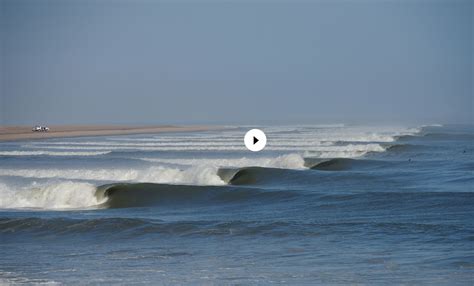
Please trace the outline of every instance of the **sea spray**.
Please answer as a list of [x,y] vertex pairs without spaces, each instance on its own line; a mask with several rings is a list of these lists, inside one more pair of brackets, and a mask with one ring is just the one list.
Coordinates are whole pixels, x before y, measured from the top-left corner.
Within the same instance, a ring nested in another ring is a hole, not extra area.
[[92,207],[103,203],[105,199],[100,200],[95,196],[96,188],[94,185],[87,183],[67,181],[44,185],[34,183],[27,187],[19,188],[14,188],[3,183],[0,183],[0,208],[30,208],[53,209],[75,209]]

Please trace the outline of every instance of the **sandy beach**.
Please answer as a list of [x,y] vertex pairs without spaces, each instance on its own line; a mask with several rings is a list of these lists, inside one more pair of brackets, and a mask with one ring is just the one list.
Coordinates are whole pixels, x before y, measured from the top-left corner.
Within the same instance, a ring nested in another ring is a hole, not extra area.
[[59,126],[49,126],[50,131],[46,132],[32,132],[32,126],[0,126],[0,141],[9,141],[35,139],[67,137],[94,136],[116,135],[137,134],[157,133],[166,132],[178,132],[201,131],[216,129],[219,127],[201,126],[174,126],[170,125],[154,126],[128,126],[106,125],[96,125],[92,126],[88,125],[63,125]]

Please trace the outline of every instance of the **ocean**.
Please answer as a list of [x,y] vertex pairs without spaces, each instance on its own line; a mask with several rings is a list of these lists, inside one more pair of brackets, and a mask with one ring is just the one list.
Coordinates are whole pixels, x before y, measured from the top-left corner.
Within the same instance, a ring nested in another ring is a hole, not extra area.
[[[343,284],[474,285],[474,125],[394,126],[363,126],[335,124],[331,125],[264,126],[233,126],[213,131],[51,139],[9,142],[0,142],[0,284],[16,284],[227,285],[262,285],[273,284],[296,285]],[[266,132],[267,146],[263,151],[255,153],[247,150],[243,142],[245,131],[256,127]]]

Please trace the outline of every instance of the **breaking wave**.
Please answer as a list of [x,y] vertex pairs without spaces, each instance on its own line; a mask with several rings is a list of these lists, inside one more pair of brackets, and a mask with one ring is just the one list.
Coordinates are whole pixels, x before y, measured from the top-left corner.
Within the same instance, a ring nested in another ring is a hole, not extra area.
[[375,160],[360,159],[342,158],[335,158],[328,160],[314,160],[308,159],[307,164],[309,168],[314,170],[329,171],[339,171],[350,170],[356,168],[361,169],[359,168],[374,167],[381,167],[389,163],[385,161]]
[[91,184],[67,181],[54,184],[38,186],[32,185],[27,187],[14,189],[4,184],[0,184],[0,208],[7,209],[31,209],[56,210],[106,208],[117,208],[164,205],[171,206],[175,203],[184,204],[197,204],[213,202],[227,203],[240,202],[244,200],[257,201],[262,199],[266,201],[294,197],[295,193],[287,191],[267,191],[251,188],[237,188],[230,186],[207,186],[168,184],[145,183],[119,183],[104,185],[97,187]]
[[0,169],[0,176],[14,176],[30,178],[53,179],[85,180],[102,181],[129,181],[142,182],[165,183],[174,183],[204,185],[222,185],[223,183],[217,175],[217,167],[205,166],[198,166],[183,170],[176,168],[171,168],[160,166],[154,166],[143,170],[137,169]]
[[296,170],[275,168],[259,167],[243,167],[241,168],[223,168],[219,169],[218,174],[223,181],[230,185],[258,185],[263,184],[268,185],[277,183],[281,183],[283,181],[291,180],[295,178],[300,178],[304,171]]
[[208,166],[212,165],[222,167],[239,167],[252,166],[267,167],[291,169],[301,169],[305,168],[304,161],[305,159],[299,154],[295,153],[273,157],[247,158],[249,157],[235,158],[201,158],[179,159],[155,158],[140,158],[141,160],[149,162],[167,164],[186,166]]
[[26,188],[18,188],[14,189],[4,184],[0,183],[0,208],[11,208],[58,209],[80,209],[93,207],[105,202],[105,198],[98,198],[96,195],[96,188],[93,184],[78,182],[66,181],[60,183],[45,185],[38,185],[34,184]]
[[286,191],[275,191],[263,190],[255,188],[240,188],[229,186],[200,186],[159,184],[145,183],[135,183],[133,184],[115,184],[102,186],[98,188],[96,196],[100,198],[106,198],[103,206],[110,208],[141,207],[144,206],[155,206],[172,207],[176,204],[182,205],[218,203],[240,203],[244,201],[248,201],[252,203],[264,201],[268,202],[274,200],[288,199],[297,196],[296,192]]
[[407,144],[394,144],[387,147],[387,151],[390,152],[404,152],[418,150],[428,149],[430,147],[428,146],[416,144],[409,144],[405,143]]
[[[193,166],[184,170],[160,166],[154,166],[143,170],[131,169],[122,170],[116,169],[0,169],[0,176],[17,176],[38,179],[48,179],[43,184],[33,183],[26,187],[12,187],[0,183],[0,208],[72,209],[97,207],[102,204],[111,207],[118,207],[121,200],[116,197],[127,197],[122,201],[131,200],[142,205],[150,200],[150,196],[161,197],[163,192],[167,193],[167,197],[173,197],[168,192],[175,191],[177,195],[197,190],[221,190],[218,186],[231,185],[249,185],[261,183],[267,184],[276,181],[297,177],[305,173],[292,173],[302,169],[329,170],[347,170],[357,166],[363,166],[371,163],[370,161],[341,158],[332,159],[304,158],[296,154],[292,154],[271,159],[267,158],[258,162],[263,166],[245,167],[249,159],[242,159],[238,162],[233,161],[228,163],[243,163],[244,167]],[[97,184],[86,183],[81,180],[115,183],[106,187],[95,188]],[[116,198],[111,201],[112,192]],[[134,194],[130,194],[130,189],[133,189]],[[125,190],[129,190],[126,194],[122,194]],[[145,191],[146,195],[139,195]]]
[[383,152],[387,149],[385,147],[379,144],[351,144],[343,146],[330,146],[323,148],[318,149],[320,150],[314,151],[305,151],[305,157],[331,158],[351,158],[360,157],[370,152]]

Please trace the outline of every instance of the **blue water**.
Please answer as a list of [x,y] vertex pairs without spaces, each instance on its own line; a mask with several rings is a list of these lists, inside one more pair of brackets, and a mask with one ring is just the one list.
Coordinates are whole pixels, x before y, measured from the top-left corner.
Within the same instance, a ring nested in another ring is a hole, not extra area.
[[259,127],[267,133],[268,143],[262,152],[255,153],[245,150],[242,137],[250,127],[231,127],[219,131],[57,139],[0,143],[0,284],[166,284],[244,285],[253,284],[395,284],[474,285],[474,126],[385,127],[328,125],[310,126]]

